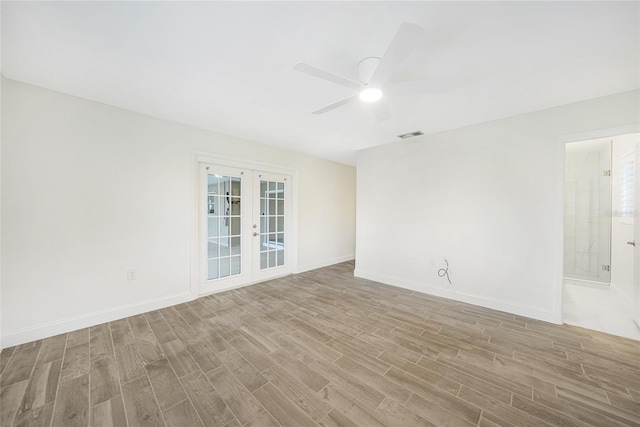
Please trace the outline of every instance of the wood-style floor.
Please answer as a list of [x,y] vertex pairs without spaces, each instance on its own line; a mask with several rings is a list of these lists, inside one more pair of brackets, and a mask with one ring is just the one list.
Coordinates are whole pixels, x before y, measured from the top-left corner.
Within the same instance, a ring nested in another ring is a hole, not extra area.
[[5,426],[273,426],[545,426],[640,426],[640,342],[574,327],[559,326],[353,278],[353,263],[342,264],[206,297],[187,303],[3,350],[0,379],[0,425]]

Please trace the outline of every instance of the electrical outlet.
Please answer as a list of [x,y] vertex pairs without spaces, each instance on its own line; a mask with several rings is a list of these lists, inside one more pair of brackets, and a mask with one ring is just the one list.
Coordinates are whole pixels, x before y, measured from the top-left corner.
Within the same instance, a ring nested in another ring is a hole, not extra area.
[[127,280],[136,280],[137,278],[137,271],[134,269],[128,269],[127,272]]

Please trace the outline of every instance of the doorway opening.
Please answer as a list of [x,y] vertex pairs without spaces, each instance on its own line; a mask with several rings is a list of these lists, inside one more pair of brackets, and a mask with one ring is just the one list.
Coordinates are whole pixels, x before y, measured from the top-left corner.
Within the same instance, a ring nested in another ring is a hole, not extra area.
[[636,289],[638,280],[634,271],[637,251],[633,245],[636,233],[634,202],[634,188],[640,166],[634,164],[640,134],[636,133],[567,143],[565,149],[564,250],[563,322],[566,323],[640,340],[640,328],[636,322],[638,308],[640,304],[640,291]]

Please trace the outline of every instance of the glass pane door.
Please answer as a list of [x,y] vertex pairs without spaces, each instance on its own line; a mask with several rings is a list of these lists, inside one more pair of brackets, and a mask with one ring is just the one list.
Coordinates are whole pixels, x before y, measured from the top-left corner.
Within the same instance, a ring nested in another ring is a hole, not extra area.
[[291,269],[288,262],[290,249],[287,243],[289,239],[290,203],[289,184],[288,177],[283,175],[254,172],[254,193],[253,197],[254,203],[254,257],[254,281],[264,280],[289,273]]
[[283,182],[260,179],[260,186],[260,267],[261,270],[276,267],[283,266],[285,258],[285,186]]
[[201,164],[199,208],[199,233],[201,237],[199,257],[200,285],[198,293],[205,294],[235,287],[251,281],[253,260],[251,255],[252,239],[251,227],[252,215],[252,176],[251,171],[208,164]]
[[241,224],[242,220],[241,211],[242,196],[241,185],[241,177],[213,174],[207,174],[207,234],[208,238],[207,251],[207,281],[241,274],[241,245],[242,231]]

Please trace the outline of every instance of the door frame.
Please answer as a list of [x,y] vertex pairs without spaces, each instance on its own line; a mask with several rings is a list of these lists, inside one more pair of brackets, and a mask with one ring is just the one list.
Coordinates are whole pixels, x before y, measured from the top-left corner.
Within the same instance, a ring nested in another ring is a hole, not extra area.
[[200,294],[201,269],[200,254],[200,247],[202,228],[200,220],[200,202],[199,198],[200,174],[200,164],[203,163],[233,168],[246,169],[290,176],[291,180],[289,193],[291,206],[290,231],[288,246],[290,252],[288,259],[291,264],[291,274],[298,274],[298,255],[299,181],[299,169],[280,165],[229,156],[211,152],[201,151],[193,151],[191,165],[192,173],[192,182],[190,194],[189,218],[190,238],[190,291],[193,298],[259,283],[261,280],[250,281],[245,283],[222,287],[206,294]]
[[634,300],[634,319],[638,327],[640,327],[640,206],[639,208],[640,200],[640,143],[635,143],[634,154],[634,237],[635,245],[633,249],[635,261],[634,264],[634,269],[633,286],[634,290],[633,294]]
[[553,269],[553,273],[555,288],[550,322],[559,324],[563,324],[563,302],[564,280],[564,223],[565,201],[565,152],[567,143],[593,139],[607,138],[630,133],[636,133],[640,132],[640,124],[635,123],[626,125],[570,134],[560,135],[556,137],[556,183],[554,199],[554,234],[555,238],[552,250],[555,252]]

